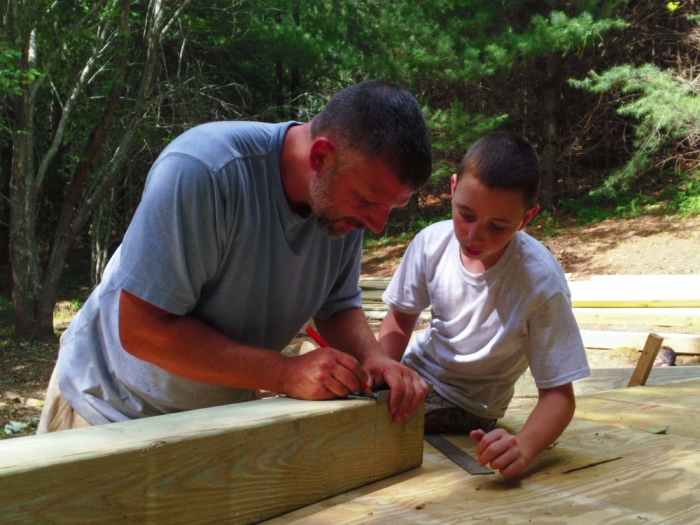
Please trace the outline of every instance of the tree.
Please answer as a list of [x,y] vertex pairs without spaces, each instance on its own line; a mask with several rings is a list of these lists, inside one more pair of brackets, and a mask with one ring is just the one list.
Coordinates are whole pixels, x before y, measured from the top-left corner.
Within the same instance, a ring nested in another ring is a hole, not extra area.
[[[16,53],[15,70],[23,72],[21,89],[7,95],[11,123],[12,155],[10,182],[10,257],[12,269],[12,295],[16,334],[19,340],[53,335],[52,315],[56,294],[70,246],[117,180],[135,138],[139,123],[149,104],[153,82],[159,66],[160,46],[190,0],[152,0],[147,7],[131,0],[77,0],[73,2],[52,2],[44,0],[7,0],[6,7],[7,16],[3,31],[4,44]],[[41,262],[37,220],[43,189],[51,177],[60,181],[65,190],[61,195],[58,217],[45,266]],[[139,76],[128,74],[130,69],[139,71]],[[113,144],[107,152],[104,145]]]

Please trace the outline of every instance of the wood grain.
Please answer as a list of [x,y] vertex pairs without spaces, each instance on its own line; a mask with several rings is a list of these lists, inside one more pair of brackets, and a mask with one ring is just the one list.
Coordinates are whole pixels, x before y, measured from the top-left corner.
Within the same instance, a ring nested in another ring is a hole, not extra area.
[[630,387],[645,385],[664,339],[657,334],[651,333],[648,337],[628,385]]
[[[579,409],[571,424],[554,447],[541,453],[521,477],[507,479],[499,474],[487,477],[471,476],[425,443],[425,461],[420,468],[345,493],[265,522],[269,525],[296,524],[362,524],[413,523],[440,524],[479,523],[520,524],[524,523],[611,524],[644,523],[697,523],[700,510],[700,440],[682,435],[657,435],[633,428],[612,425],[592,419],[598,416],[619,416],[620,405],[611,405],[597,414],[586,414],[590,419],[581,418]],[[626,389],[619,394],[641,402],[678,397],[698,399],[699,382],[680,385],[665,394],[666,387],[641,387]],[[532,407],[511,407],[499,425],[516,432],[526,420]],[[450,440],[473,455],[476,445],[466,436],[450,436]],[[626,412],[643,412],[644,408],[628,406]]]
[[684,326],[695,325],[700,327],[700,308],[573,308],[574,316],[578,324],[624,324],[662,326]]
[[[648,337],[648,333],[636,332],[625,332],[581,330],[581,334],[585,348],[591,348],[610,349],[624,347],[636,348],[642,350]],[[669,346],[676,352],[682,354],[700,354],[700,335],[684,334],[658,333],[658,335],[664,339],[664,345]]]
[[118,523],[131,522],[161,524],[190,523],[254,523],[419,465],[422,460],[422,411],[401,424],[391,425],[386,404],[364,399],[313,402],[277,398],[252,402],[0,442],[0,514],[3,523]]
[[[577,396],[587,395],[612,390],[625,388],[628,384],[634,370],[634,367],[600,368],[591,369],[591,376],[573,382],[574,391]],[[675,367],[656,367],[652,369],[646,384],[651,385],[666,385],[700,378],[700,366],[679,366]],[[539,394],[531,374],[529,368],[515,384],[515,397],[535,397]]]

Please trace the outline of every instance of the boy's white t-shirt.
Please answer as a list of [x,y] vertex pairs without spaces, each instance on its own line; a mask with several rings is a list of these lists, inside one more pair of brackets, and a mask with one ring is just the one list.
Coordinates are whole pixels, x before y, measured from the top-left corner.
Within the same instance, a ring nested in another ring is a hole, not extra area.
[[403,362],[431,384],[441,396],[479,417],[498,419],[503,416],[513,395],[515,383],[529,365],[538,389],[552,388],[591,375],[580,333],[572,311],[570,294],[563,271],[547,248],[524,232],[517,232],[496,264],[481,274],[472,274],[463,267],[460,258],[460,249],[451,220],[431,225],[414,238],[383,296],[384,303],[402,313],[417,314],[432,305],[432,317],[429,327],[418,335],[406,351]]

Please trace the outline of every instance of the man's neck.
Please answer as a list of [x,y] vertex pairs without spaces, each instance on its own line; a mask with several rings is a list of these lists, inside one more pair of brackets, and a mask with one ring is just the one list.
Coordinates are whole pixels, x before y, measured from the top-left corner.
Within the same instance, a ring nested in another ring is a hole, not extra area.
[[310,197],[309,192],[309,185],[311,174],[309,167],[309,123],[297,126],[292,126],[288,129],[284,139],[280,160],[280,170],[282,186],[288,203],[291,209],[301,216],[306,217],[311,211],[309,204]]

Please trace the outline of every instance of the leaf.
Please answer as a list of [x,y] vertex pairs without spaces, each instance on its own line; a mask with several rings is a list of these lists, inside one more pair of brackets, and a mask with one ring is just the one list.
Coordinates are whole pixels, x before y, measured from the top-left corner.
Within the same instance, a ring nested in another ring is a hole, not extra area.
[[663,428],[659,430],[656,429],[652,429],[648,430],[648,433],[657,434],[662,434],[667,435],[669,432],[669,427],[668,425]]
[[24,421],[11,421],[5,425],[4,430],[7,435],[11,435],[15,433],[19,433],[25,430],[30,429],[36,429],[39,419],[37,418],[31,418]]

